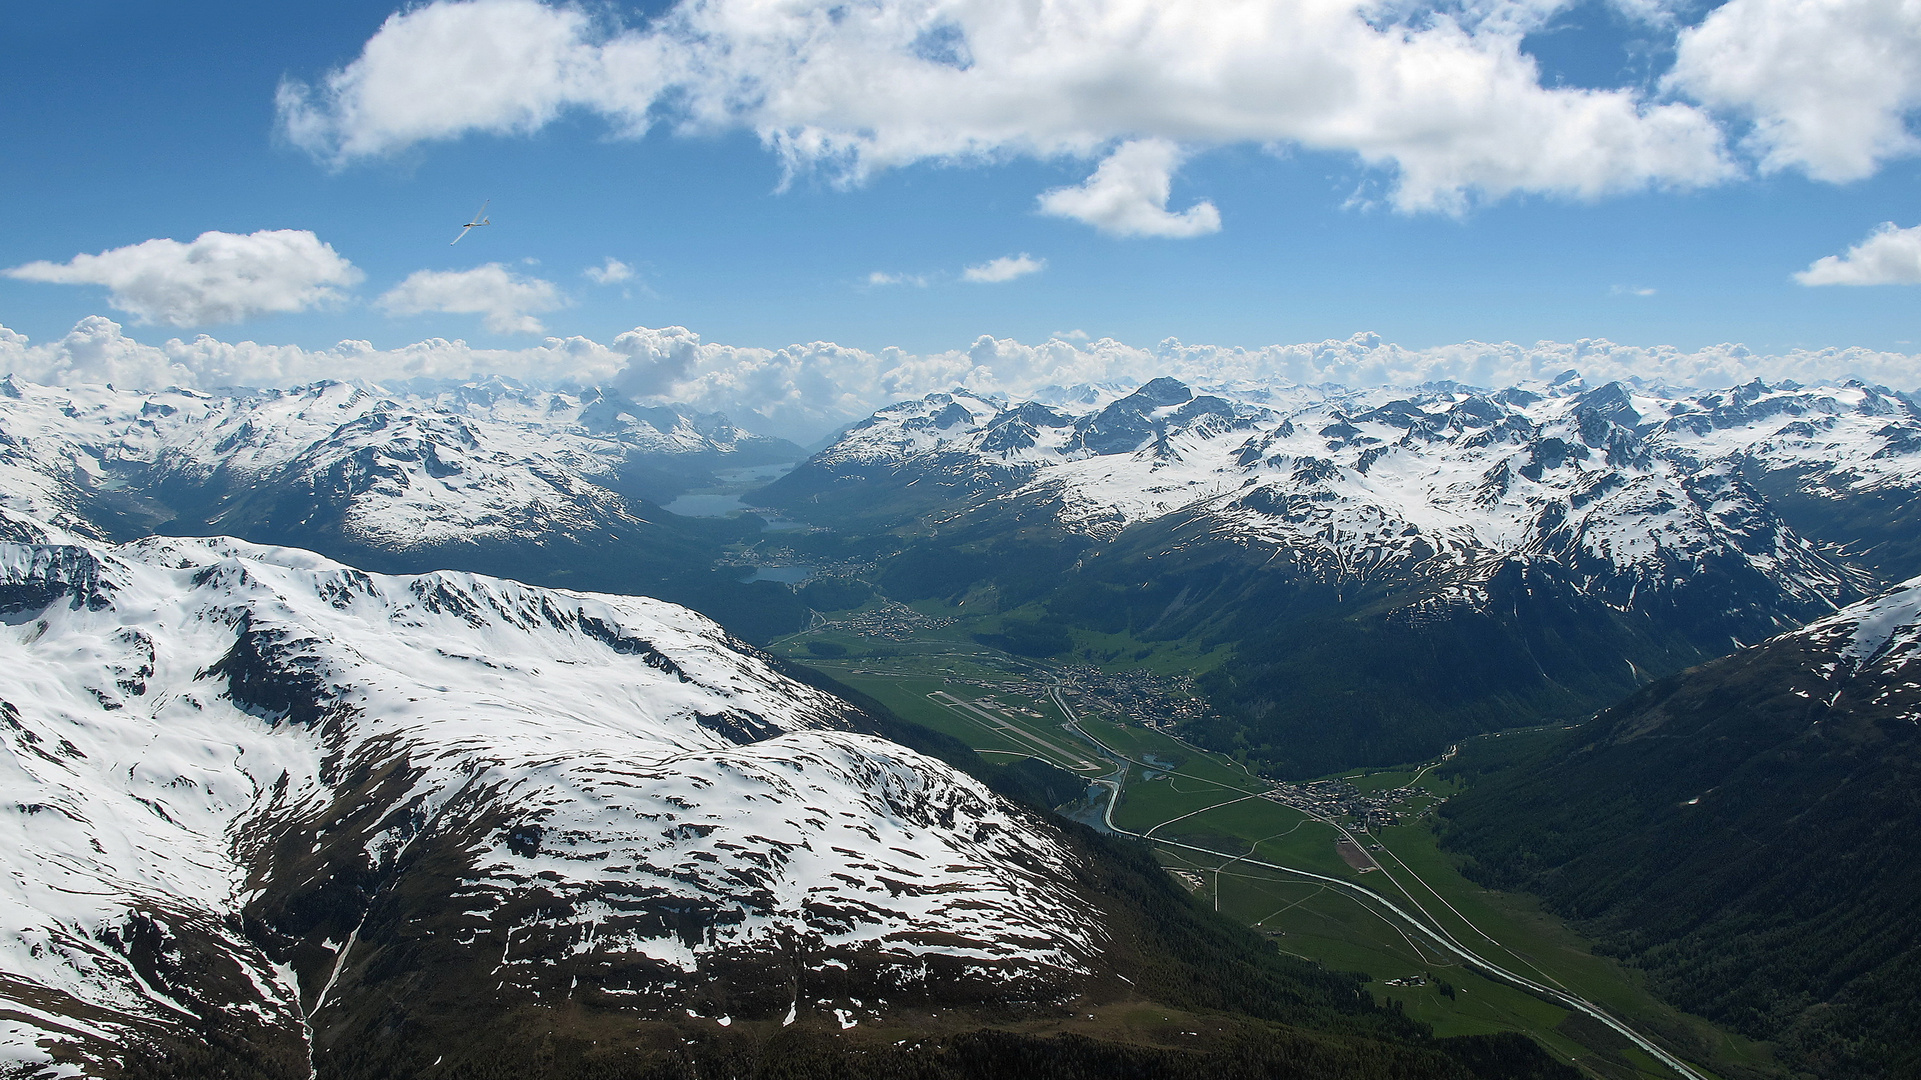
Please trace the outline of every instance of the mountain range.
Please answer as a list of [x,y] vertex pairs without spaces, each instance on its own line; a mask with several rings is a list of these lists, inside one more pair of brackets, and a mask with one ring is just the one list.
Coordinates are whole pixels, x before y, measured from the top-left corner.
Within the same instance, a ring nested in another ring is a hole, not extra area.
[[802,451],[786,441],[747,434],[717,415],[638,405],[608,390],[537,391],[499,379],[442,387],[389,388],[331,382],[284,390],[134,392],[99,386],[74,389],[42,387],[0,379],[0,532],[15,540],[47,540],[46,524],[83,539],[128,540],[154,533],[231,536],[316,550],[364,569],[400,573],[455,567],[551,585],[664,596],[697,606],[758,637],[785,630],[805,615],[786,592],[714,568],[719,549],[758,530],[756,523],[668,515],[659,505],[692,488],[711,485],[717,472],[797,459]]
[[1426,757],[1463,733],[1592,710],[1657,677],[1791,628],[1871,593],[1890,576],[1921,570],[1907,536],[1921,476],[1921,413],[1906,396],[1866,385],[1754,384],[1714,393],[1583,382],[1572,376],[1535,389],[1230,387],[1202,393],[1165,378],[1123,394],[1084,389],[1049,401],[1009,402],[954,392],[884,409],[754,497],[802,520],[911,538],[882,554],[878,580],[896,600],[989,600],[1021,636],[1038,624],[1080,632],[1036,639],[1057,651],[1078,647],[1111,660],[1175,642],[1216,655],[1204,683],[1222,718],[1201,736],[1220,748],[1237,747],[1275,771],[1304,775]]
[[[1112,1058],[1143,1076],[1240,1075],[1560,1075],[1526,1040],[1438,1041],[1368,999],[1351,977],[1323,972],[1200,910],[1152,864],[1010,800],[947,762],[876,735],[890,723],[800,680],[697,614],[651,599],[554,591],[462,573],[377,576],[301,551],[220,539],[156,538],[121,546],[0,544],[0,713],[12,806],[1,816],[0,1029],[9,1076],[675,1076],[741,1066],[728,1055],[787,1039],[796,1076],[812,1061],[838,1075],[876,1053],[927,1076],[987,1075],[1010,1054],[1078,1069]],[[1172,1025],[1202,1024],[1222,1040],[1206,1054],[1167,1048]],[[1015,1018],[1040,1035],[1083,1030],[1067,1040],[967,1032]],[[859,1037],[861,1027],[916,1031],[916,1046]],[[1155,1014],[1146,1046],[1111,1036]]]

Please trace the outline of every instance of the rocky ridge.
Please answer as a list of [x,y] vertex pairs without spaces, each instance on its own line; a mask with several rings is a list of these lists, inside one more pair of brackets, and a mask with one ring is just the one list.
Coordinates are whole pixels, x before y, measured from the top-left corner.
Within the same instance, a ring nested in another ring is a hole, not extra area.
[[1779,590],[1781,605],[1811,614],[1857,598],[1873,586],[1869,575],[1790,529],[1749,477],[1816,469],[1805,483],[1839,499],[1890,488],[1921,488],[1921,415],[1904,397],[1860,384],[1819,387],[1752,385],[1709,393],[1578,382],[1490,393],[1451,385],[1418,391],[1240,387],[1199,393],[1169,378],[1103,404],[1008,403],[955,391],[884,409],[767,491],[768,498],[794,507],[853,483],[892,489],[925,482],[963,488],[980,514],[1014,504],[1097,540],[1176,515],[1201,522],[1213,538],[1284,549],[1330,580],[1415,576],[1449,580],[1453,599],[1481,599],[1478,587],[1505,561],[1549,560],[1573,569],[1585,589],[1627,608],[1642,590],[1667,588],[1717,559],[1745,563]]
[[1073,890],[1071,857],[1044,825],[943,763],[866,734],[845,702],[791,680],[705,619],[661,601],[550,591],[454,572],[401,578],[367,574],[308,553],[229,541],[153,539],[121,547],[0,544],[0,712],[10,806],[0,812],[0,975],[8,1002],[0,1030],[9,1060],[95,1071],[145,1055],[219,1051],[272,1075],[306,1075],[309,1057],[358,1048],[366,1039],[446,1048],[448,1024],[562,1004],[628,1018],[834,1015],[848,1025],[889,1006],[922,1002],[1053,1000],[1095,968],[1104,942],[1091,905]]

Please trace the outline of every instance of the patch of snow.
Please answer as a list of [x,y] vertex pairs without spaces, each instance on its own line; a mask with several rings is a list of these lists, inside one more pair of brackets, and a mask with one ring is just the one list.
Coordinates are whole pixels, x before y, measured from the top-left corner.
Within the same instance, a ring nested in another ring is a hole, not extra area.
[[[51,601],[0,619],[0,780],[13,803],[0,822],[0,973],[129,1017],[163,1021],[193,1010],[141,978],[115,947],[133,913],[159,909],[219,940],[252,982],[258,1008],[295,1027],[303,1021],[292,978],[227,928],[256,889],[243,838],[314,827],[337,795],[332,753],[409,778],[381,796],[426,825],[388,826],[356,839],[354,850],[378,866],[430,829],[496,816],[508,824],[468,852],[472,866],[453,902],[476,920],[504,920],[509,898],[536,882],[546,896],[528,922],[500,925],[503,981],[536,959],[514,954],[514,930],[536,924],[562,929],[586,957],[647,956],[691,973],[712,953],[802,938],[826,947],[863,948],[906,969],[933,953],[968,959],[985,980],[1084,970],[1105,939],[1096,912],[1072,888],[1069,855],[1038,822],[947,765],[885,740],[846,731],[843,703],[780,674],[698,614],[649,598],[571,593],[451,571],[403,578],[362,573],[310,553],[227,540],[155,538],[119,547],[0,545],[0,584],[55,593]],[[325,721],[307,722],[235,697],[223,667],[244,637],[276,670],[312,679]],[[695,938],[620,920],[639,897],[728,911]],[[311,1007],[325,1006],[353,948],[335,941],[336,968]],[[110,1044],[123,1035],[106,1023],[83,1032]],[[36,1035],[82,1025],[59,1016]]]

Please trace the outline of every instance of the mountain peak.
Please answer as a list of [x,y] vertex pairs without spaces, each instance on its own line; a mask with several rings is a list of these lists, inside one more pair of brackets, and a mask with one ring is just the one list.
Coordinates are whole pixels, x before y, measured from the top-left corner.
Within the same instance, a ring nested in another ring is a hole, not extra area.
[[1155,408],[1181,404],[1191,399],[1194,395],[1188,386],[1179,380],[1171,377],[1163,376],[1154,379],[1143,385],[1125,400],[1137,399],[1142,403]]

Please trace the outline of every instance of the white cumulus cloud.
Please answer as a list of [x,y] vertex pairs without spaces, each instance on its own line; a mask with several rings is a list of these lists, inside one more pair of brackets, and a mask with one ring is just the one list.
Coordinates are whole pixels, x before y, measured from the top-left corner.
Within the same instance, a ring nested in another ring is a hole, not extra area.
[[497,262],[464,271],[416,271],[379,298],[380,307],[395,315],[413,315],[427,313],[482,314],[484,327],[495,333],[542,333],[544,328],[536,315],[565,306],[566,301],[552,282],[516,274]]
[[1805,270],[1793,275],[1802,285],[1835,285],[1921,284],[1921,226],[1904,229],[1886,221],[1842,256],[1828,256],[1818,259]]
[[1797,168],[1818,179],[1839,182],[1868,177],[1887,159],[1914,154],[1921,146],[1906,125],[1908,117],[1921,103],[1921,5],[1911,0],[1729,0],[1679,37],[1677,59],[1666,85],[1707,105],[1741,114],[1754,122],[1746,141],[1766,171]]
[[596,284],[603,285],[615,284],[629,280],[634,276],[633,267],[609,255],[602,265],[588,268],[583,271],[584,275]]
[[365,275],[309,230],[264,230],[244,235],[209,230],[187,244],[163,237],[94,254],[79,254],[63,264],[40,260],[6,270],[14,279],[61,284],[106,286],[109,304],[143,322],[187,326],[239,322],[259,315],[297,312],[342,300],[342,289],[357,285]]
[[[997,0],[681,0],[643,26],[623,26],[578,7],[527,0],[435,0],[390,16],[355,60],[311,83],[287,81],[279,92],[280,127],[290,140],[335,165],[475,132],[527,133],[571,111],[598,114],[621,135],[638,136],[659,122],[681,131],[753,130],[791,169],[826,168],[846,182],[916,161],[992,161],[1014,156],[1091,158],[1116,143],[1202,148],[1239,142],[1345,152],[1394,176],[1393,203],[1403,210],[1459,211],[1474,200],[1527,192],[1586,198],[1656,186],[1707,186],[1738,175],[1713,116],[1691,103],[1647,98],[1639,89],[1547,87],[1520,42],[1559,4],[1508,0],[1405,11],[1346,0],[1035,0],[1014,5]],[[1098,211],[1122,227],[1201,230],[1211,215],[1197,207],[1158,219],[1136,207]],[[1119,176],[1103,187],[1096,178],[1082,199],[1122,190]]]
[[965,281],[976,283],[1002,283],[1041,271],[1047,266],[1045,259],[1036,259],[1025,253],[1014,256],[999,257],[981,264],[965,267],[962,276]]
[[[317,89],[286,81],[278,91],[277,103],[283,130],[294,143],[326,152],[340,161],[385,153],[459,132],[527,133],[555,119],[564,108],[594,99],[609,76],[598,50],[584,47],[593,29],[587,16],[573,6],[549,6],[524,0],[472,0],[454,3],[432,3],[393,14],[367,43],[359,61],[326,77]],[[643,97],[659,90],[640,83],[626,88]]]
[[1202,201],[1177,214],[1168,210],[1172,175],[1183,157],[1179,146],[1165,139],[1143,139],[1126,142],[1111,153],[1083,185],[1050,190],[1039,197],[1042,213],[1079,220],[1114,235],[1182,238],[1208,234],[1220,231],[1220,214],[1212,202]]

